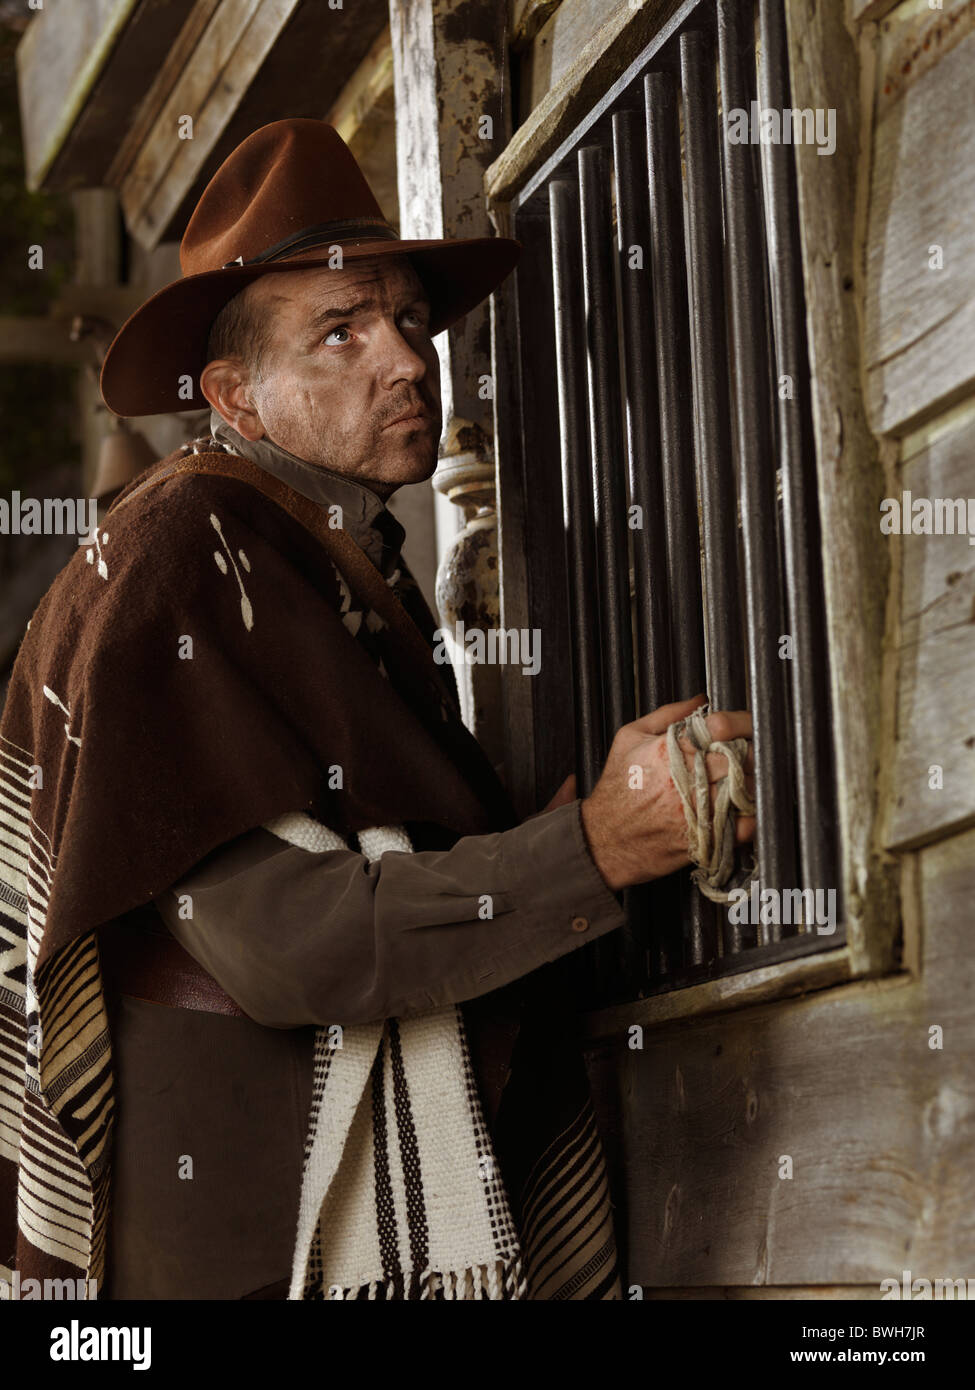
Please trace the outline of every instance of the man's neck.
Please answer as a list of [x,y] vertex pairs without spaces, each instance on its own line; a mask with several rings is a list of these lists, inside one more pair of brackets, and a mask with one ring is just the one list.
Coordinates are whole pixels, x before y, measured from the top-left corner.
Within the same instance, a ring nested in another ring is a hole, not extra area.
[[385,499],[379,495],[374,486],[299,458],[266,437],[256,441],[248,441],[236,431],[214,410],[210,422],[211,434],[238,453],[321,506],[341,508],[343,526],[381,569],[393,563],[393,558],[398,552],[405,534],[401,525],[385,507]]

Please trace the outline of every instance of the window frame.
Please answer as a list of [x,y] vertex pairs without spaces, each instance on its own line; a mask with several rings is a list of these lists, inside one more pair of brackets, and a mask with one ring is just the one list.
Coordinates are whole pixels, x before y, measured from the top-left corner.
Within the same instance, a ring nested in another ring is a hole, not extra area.
[[[634,1023],[653,1024],[764,1002],[873,976],[916,973],[918,959],[916,914],[909,910],[909,880],[900,903],[897,862],[882,848],[880,750],[890,744],[893,715],[892,681],[885,646],[892,559],[877,543],[875,496],[883,496],[885,458],[867,425],[859,384],[860,342],[856,302],[861,292],[857,252],[863,233],[856,190],[864,175],[859,159],[860,95],[855,47],[847,36],[843,64],[826,64],[805,30],[818,22],[790,0],[786,7],[792,105],[835,108],[840,136],[832,159],[817,159],[815,147],[795,147],[819,507],[823,536],[842,543],[822,545],[838,800],[838,861],[843,907],[843,945],[800,951],[770,963],[746,962],[741,970],[586,1013],[584,1028],[590,1040],[613,1035]],[[527,489],[528,456],[547,441],[521,439],[517,336],[519,329],[517,278],[512,276],[495,296],[492,313],[502,626],[529,626],[530,549],[561,538],[561,497]],[[592,121],[698,7],[688,0],[669,15],[622,76],[614,61],[620,29],[607,24],[586,50],[603,45],[583,76],[574,66],[518,130],[508,148],[487,172],[484,191],[497,230],[511,235],[515,198],[551,164],[560,126],[552,112],[565,111],[560,130],[575,134],[581,122],[578,99],[601,76],[604,94],[596,101],[587,98]],[[538,768],[546,763],[552,692],[503,671],[507,743],[505,761],[509,788],[521,815],[532,814],[555,789],[538,785]],[[568,632],[553,633],[556,655],[564,658]],[[861,701],[845,698],[852,679]],[[523,262],[520,274],[530,278],[534,267]],[[640,12],[629,23],[647,22]]]

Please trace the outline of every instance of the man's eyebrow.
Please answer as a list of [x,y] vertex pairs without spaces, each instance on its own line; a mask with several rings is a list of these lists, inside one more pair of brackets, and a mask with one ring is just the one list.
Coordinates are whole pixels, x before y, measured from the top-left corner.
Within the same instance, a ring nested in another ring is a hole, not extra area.
[[364,299],[346,307],[331,307],[320,310],[311,321],[311,327],[317,328],[337,319],[350,318],[359,313],[375,306],[375,299]]
[[[330,307],[319,310],[310,321],[310,328],[315,331],[335,320],[342,320],[354,317],[358,313],[375,308],[377,301],[373,298],[367,298],[344,307]],[[429,305],[428,298],[424,290],[420,289],[410,299],[407,306],[421,303]]]

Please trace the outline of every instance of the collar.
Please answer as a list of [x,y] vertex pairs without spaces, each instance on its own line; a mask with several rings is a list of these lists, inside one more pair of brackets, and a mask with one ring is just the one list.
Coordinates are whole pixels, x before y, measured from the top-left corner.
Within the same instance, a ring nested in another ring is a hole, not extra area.
[[341,525],[387,579],[399,564],[399,553],[406,533],[403,527],[374,492],[366,485],[316,464],[312,464],[292,454],[266,436],[258,441],[248,441],[241,436],[213,409],[210,420],[211,435],[322,507],[341,506]]

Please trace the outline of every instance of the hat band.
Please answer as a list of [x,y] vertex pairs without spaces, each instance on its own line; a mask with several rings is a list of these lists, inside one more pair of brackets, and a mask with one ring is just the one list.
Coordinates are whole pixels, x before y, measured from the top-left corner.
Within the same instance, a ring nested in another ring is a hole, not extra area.
[[360,218],[330,222],[302,230],[277,243],[258,255],[246,261],[241,258],[225,264],[222,268],[262,263],[281,259],[296,252],[348,239],[358,234],[367,233],[364,239],[395,240],[399,239],[393,228],[384,221]]

